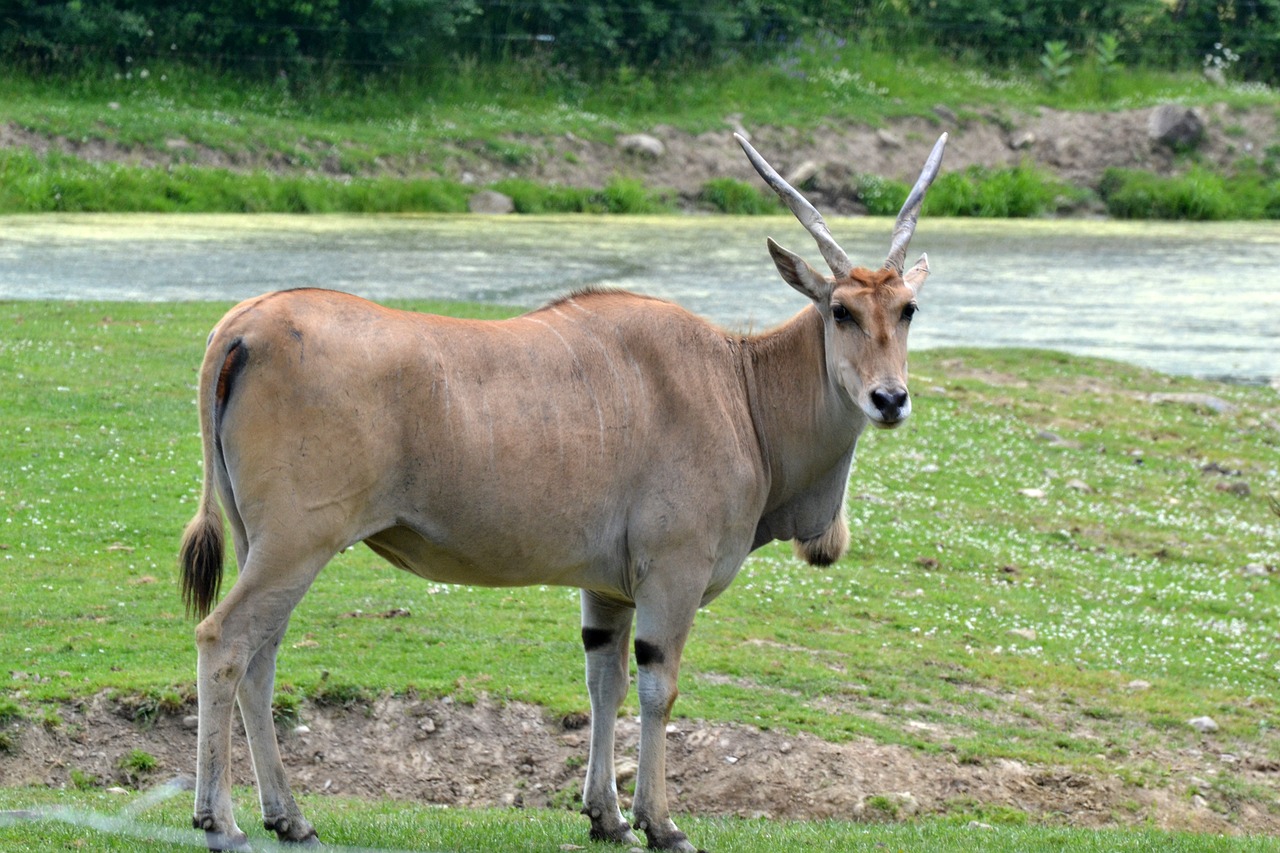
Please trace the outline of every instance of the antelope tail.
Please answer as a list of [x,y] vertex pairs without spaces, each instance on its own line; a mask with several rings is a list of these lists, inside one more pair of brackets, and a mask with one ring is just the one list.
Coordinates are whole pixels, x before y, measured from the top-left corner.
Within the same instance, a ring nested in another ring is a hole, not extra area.
[[197,511],[184,530],[179,555],[181,570],[181,590],[187,613],[191,618],[202,619],[208,615],[217,600],[222,582],[225,546],[225,530],[217,493],[217,479],[220,473],[225,476],[218,440],[218,418],[230,393],[232,382],[244,362],[245,351],[238,338],[220,358],[215,357],[211,346],[202,366],[199,393],[203,464],[203,483]]

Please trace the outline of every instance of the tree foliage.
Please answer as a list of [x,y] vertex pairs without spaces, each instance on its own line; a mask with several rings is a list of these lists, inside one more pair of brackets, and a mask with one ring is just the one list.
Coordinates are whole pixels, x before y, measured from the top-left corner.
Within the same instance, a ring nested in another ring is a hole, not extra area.
[[1047,43],[1061,43],[1081,56],[1105,34],[1113,36],[1126,62],[1191,67],[1214,51],[1231,50],[1236,78],[1280,82],[1280,0],[813,0],[484,0],[22,0],[5,0],[0,10],[0,62],[41,72],[127,64],[133,60],[165,61],[259,76],[326,68],[357,76],[398,70],[427,75],[465,61],[488,63],[532,56],[586,78],[603,69],[678,69],[773,53],[801,38],[821,33],[851,40],[870,38],[967,54],[998,65],[1027,67],[1036,64]]

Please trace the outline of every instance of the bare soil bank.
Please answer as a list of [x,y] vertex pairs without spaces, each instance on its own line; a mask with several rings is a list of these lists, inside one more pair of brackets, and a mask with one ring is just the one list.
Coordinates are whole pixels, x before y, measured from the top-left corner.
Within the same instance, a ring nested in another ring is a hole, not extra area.
[[[858,212],[847,189],[854,176],[870,174],[903,181],[913,180],[938,133],[951,133],[944,170],[961,170],[969,166],[1004,167],[1026,162],[1080,186],[1095,187],[1107,167],[1125,167],[1172,175],[1188,167],[1189,159],[1150,137],[1151,108],[1101,113],[1040,110],[1033,114],[957,113],[939,105],[934,116],[893,119],[885,126],[810,124],[798,115],[794,126],[747,128],[755,144],[785,176],[803,168],[809,192],[838,212]],[[720,176],[758,183],[730,134],[742,128],[736,116],[726,116],[723,127],[697,135],[668,126],[649,127],[644,133],[661,143],[662,153],[653,154],[618,142],[586,140],[572,135],[475,140],[433,144],[432,149],[410,157],[376,157],[357,176],[441,177],[481,186],[512,177],[575,187],[601,187],[614,177],[638,178],[651,187],[673,190],[683,201],[693,200],[706,182]],[[341,146],[315,146],[307,159],[266,150],[224,151],[181,138],[167,139],[162,147],[125,146],[100,139],[78,140],[44,136],[8,123],[0,124],[0,147],[24,147],[39,152],[57,151],[90,160],[160,167],[188,164],[233,170],[354,177],[342,171]],[[1239,110],[1219,104],[1195,108],[1206,129],[1194,157],[1213,171],[1228,171],[1243,158],[1263,159],[1280,137],[1280,121],[1274,107]]]
[[[1216,833],[1274,834],[1280,831],[1280,815],[1275,798],[1280,763],[1249,752],[1249,746],[1204,740],[1197,746],[1105,757],[1097,773],[1007,760],[960,761],[947,747],[943,729],[922,733],[940,744],[939,752],[927,752],[861,739],[837,745],[806,734],[785,734],[742,725],[675,720],[668,729],[670,785],[676,812],[794,819],[823,818],[886,820],[933,814],[991,814],[1015,810],[1038,822],[1096,828],[1138,825]],[[350,708],[305,705],[300,716],[305,728],[280,727],[282,753],[296,791],[466,806],[577,807],[587,749],[586,718],[551,719],[537,706],[390,697]],[[0,786],[37,785],[68,787],[73,769],[106,785],[129,784],[144,788],[175,777],[193,778],[196,737],[192,710],[136,723],[137,707],[101,696],[62,708],[63,725],[50,729],[33,722],[17,724],[17,750],[0,758]],[[624,717],[619,721],[617,763],[622,789],[635,771],[639,721]],[[157,757],[158,767],[142,779],[130,778],[119,761],[136,748]],[[243,734],[233,739],[234,781],[253,784]],[[1089,730],[1100,722],[1081,716],[1059,721],[1064,731],[1105,741],[1105,732]],[[1144,766],[1161,768],[1157,779],[1124,770]],[[1270,798],[1250,799],[1237,793],[1245,790],[1270,791]]]

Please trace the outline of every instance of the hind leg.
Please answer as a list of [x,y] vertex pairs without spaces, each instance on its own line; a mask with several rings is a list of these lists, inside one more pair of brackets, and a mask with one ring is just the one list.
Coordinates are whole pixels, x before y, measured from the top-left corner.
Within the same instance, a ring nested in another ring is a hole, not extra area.
[[310,823],[304,819],[292,795],[280,755],[274,722],[272,704],[277,653],[287,627],[287,624],[254,655],[236,695],[244,723],[258,787],[264,827],[275,832],[282,842],[318,843],[316,832]]
[[258,752],[269,771],[266,778],[271,779],[273,797],[281,788],[274,784],[276,776],[283,782],[283,766],[276,773],[269,756],[279,766],[278,750],[274,749],[274,731],[269,739],[273,747],[262,746],[263,737],[252,734],[261,727],[264,703],[269,726],[271,698],[262,699],[263,683],[273,683],[275,647],[264,657],[258,654],[269,644],[278,644],[291,612],[333,552],[315,553],[301,560],[273,559],[267,548],[251,547],[237,583],[213,612],[196,627],[198,653],[197,684],[199,711],[196,787],[193,826],[205,830],[209,849],[222,850],[244,847],[247,839],[234,820],[230,790],[229,764],[233,709],[239,691],[254,662],[258,661],[245,693],[249,710],[246,726]]

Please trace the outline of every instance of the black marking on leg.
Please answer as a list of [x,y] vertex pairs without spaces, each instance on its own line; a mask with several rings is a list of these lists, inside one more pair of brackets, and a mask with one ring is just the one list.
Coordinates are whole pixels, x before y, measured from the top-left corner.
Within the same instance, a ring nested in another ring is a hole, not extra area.
[[635,640],[635,653],[637,664],[642,666],[662,664],[665,660],[665,655],[660,647],[641,639]]
[[583,644],[585,651],[589,652],[606,645],[612,641],[613,637],[613,632],[607,629],[583,627],[581,632]]

